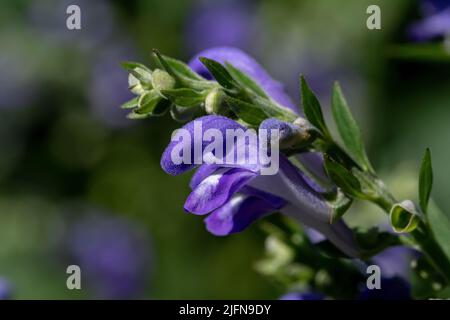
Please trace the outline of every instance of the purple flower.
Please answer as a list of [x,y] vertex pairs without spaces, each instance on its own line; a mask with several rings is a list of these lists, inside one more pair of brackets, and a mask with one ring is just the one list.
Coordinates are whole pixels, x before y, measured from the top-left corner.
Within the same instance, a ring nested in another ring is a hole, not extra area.
[[[216,235],[222,236],[241,231],[254,221],[265,215],[278,210],[301,221],[305,225],[313,228],[323,234],[339,248],[351,256],[358,256],[351,233],[342,221],[330,225],[333,210],[321,194],[318,185],[289,161],[284,155],[279,155],[279,170],[275,175],[269,176],[261,174],[264,166],[259,158],[257,163],[250,164],[238,161],[236,154],[232,154],[233,164],[220,165],[214,164],[202,164],[204,151],[210,143],[202,139],[196,151],[195,133],[197,126],[201,125],[203,132],[213,128],[225,138],[227,130],[241,130],[245,131],[245,127],[235,121],[222,116],[212,115],[199,118],[185,125],[182,129],[195,139],[188,139],[177,135],[162,154],[161,163],[163,170],[172,175],[178,175],[201,165],[193,177],[190,185],[192,190],[184,206],[185,211],[199,215],[209,215],[205,220],[207,230]],[[211,49],[200,53],[190,61],[190,68],[210,80],[211,76],[205,67],[199,62],[198,57],[204,56],[222,63],[229,62],[249,75],[261,86],[272,99],[294,110],[294,105],[279,83],[272,79],[256,61],[238,49],[224,47]],[[287,139],[295,135],[297,128],[291,124],[284,123],[275,119],[268,119],[259,126],[265,129],[275,128],[280,130],[282,139]],[[244,157],[258,148],[258,141],[246,141]],[[230,152],[223,140],[220,148],[214,152],[222,152],[221,156],[213,155],[224,160]],[[189,161],[174,162],[173,154],[179,154],[183,149],[183,158]]]
[[410,38],[416,41],[426,41],[446,36],[450,34],[450,2],[443,0],[424,0],[422,3],[422,11],[425,17],[423,20],[415,23],[410,27],[408,31]]
[[[38,82],[36,78],[36,69],[33,64],[28,61],[26,54],[27,50],[25,46],[21,46],[21,43],[14,46],[5,46],[0,53],[0,68],[2,71],[0,74],[0,111],[5,110],[10,110],[29,107],[34,102],[38,89]],[[13,34],[9,36],[4,35],[3,41],[13,41],[17,35]]]
[[[116,32],[115,27],[113,7],[109,1],[101,0],[94,1],[84,0],[73,1],[69,0],[56,1],[50,0],[44,0],[39,2],[31,2],[28,14],[33,29],[43,35],[45,40],[49,40],[56,44],[88,51],[97,48]],[[82,28],[79,30],[68,30],[66,27],[66,20],[68,16],[66,11],[69,5],[78,5],[81,11],[81,20]]]
[[186,47],[192,52],[198,52],[205,49],[216,46],[230,46],[242,48],[248,48],[251,38],[253,27],[253,20],[251,6],[248,1],[242,0],[219,0],[215,1],[203,1],[193,7],[192,11],[188,18],[186,29]]
[[12,287],[10,283],[4,278],[0,278],[0,300],[6,300],[11,299],[12,291]]
[[292,292],[288,293],[279,298],[279,300],[324,300],[325,298],[322,294],[314,293],[305,293],[295,292]]
[[[332,209],[320,193],[315,190],[316,185],[284,156],[279,154],[279,171],[274,175],[261,175],[261,164],[228,164],[224,165],[208,164],[202,164],[192,178],[191,185],[192,191],[183,208],[190,213],[201,215],[209,215],[205,220],[207,228],[210,232],[216,235],[226,235],[240,231],[259,218],[265,215],[278,210],[299,220],[305,225],[316,229],[322,233],[340,248],[349,255],[353,256],[357,255],[351,235],[345,225],[341,222],[330,224]],[[183,140],[174,139],[164,151],[161,161],[162,168],[169,174],[177,175],[192,169],[200,164],[207,144],[204,140],[200,148],[199,152],[195,152],[194,139]],[[219,130],[224,137],[227,130],[234,129],[245,130],[243,126],[232,120],[222,116],[208,115],[197,119],[187,124],[182,128],[195,137],[194,128],[199,122],[205,132],[210,129]],[[186,152],[190,154],[188,163],[174,163],[172,154],[178,150],[180,143]],[[247,147],[255,149],[257,145],[248,143]],[[226,150],[225,144],[222,150]]]
[[151,264],[150,245],[146,234],[137,226],[126,220],[116,217],[110,217],[96,214],[85,218],[75,224],[69,231],[68,237],[69,255],[74,264],[80,265],[83,282],[98,299],[131,299],[141,297],[148,281]]
[[407,247],[401,246],[396,246],[394,247],[390,247],[375,256],[370,259],[375,264],[379,266],[384,277],[388,278],[395,277],[399,277],[409,282],[411,270],[410,264],[413,259],[417,258],[418,252],[413,249]]
[[257,61],[239,49],[230,47],[216,47],[200,52],[189,62],[189,66],[196,72],[208,79],[212,79],[212,76],[200,61],[198,57],[204,57],[215,60],[221,63],[229,62],[231,64],[235,67],[246,73],[255,80],[266,93],[275,101],[284,106],[289,108],[295,112],[297,112],[297,108],[290,97],[286,93],[282,84],[271,77],[261,66]]
[[98,51],[92,69],[91,81],[88,92],[89,98],[94,116],[104,124],[110,127],[115,128],[130,126],[133,122],[126,118],[127,111],[116,107],[134,97],[128,89],[128,76],[126,72],[117,66],[129,56],[131,49],[126,46],[117,46],[103,49]]

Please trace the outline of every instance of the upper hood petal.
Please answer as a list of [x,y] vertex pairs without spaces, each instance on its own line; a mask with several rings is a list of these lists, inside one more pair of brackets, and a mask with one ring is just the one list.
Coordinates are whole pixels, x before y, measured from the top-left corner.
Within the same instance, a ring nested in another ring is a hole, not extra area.
[[[163,153],[161,160],[161,166],[166,173],[173,175],[177,175],[185,172],[193,168],[201,163],[203,158],[203,152],[205,148],[211,142],[203,141],[202,137],[198,137],[195,131],[197,131],[201,126],[202,133],[209,129],[215,129],[220,131],[223,137],[226,137],[226,129],[241,129],[245,130],[246,128],[235,121],[223,116],[211,115],[198,118],[188,123],[182,127],[183,131],[178,131]],[[185,147],[190,153],[188,161],[190,163],[174,163],[172,154],[175,147],[180,146],[180,144]],[[199,152],[196,153],[194,149],[194,145],[199,142],[199,138],[201,142]],[[185,132],[189,137],[185,140],[182,133]],[[223,141],[223,150],[225,155],[225,138]]]

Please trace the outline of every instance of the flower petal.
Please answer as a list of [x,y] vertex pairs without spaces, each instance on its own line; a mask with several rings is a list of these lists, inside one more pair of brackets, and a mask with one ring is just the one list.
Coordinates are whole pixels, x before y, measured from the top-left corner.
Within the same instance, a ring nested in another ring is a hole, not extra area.
[[356,242],[352,230],[341,220],[336,221],[335,223],[331,224],[329,222],[321,221],[315,217],[314,212],[305,211],[290,204],[285,206],[281,210],[282,213],[297,220],[306,226],[314,229],[323,235],[338,248],[347,255],[355,258],[360,256],[360,250]]
[[190,60],[189,65],[193,70],[207,79],[212,79],[212,76],[199,60],[198,57],[204,57],[215,60],[221,63],[229,62],[235,67],[246,73],[255,80],[268,95],[275,101],[284,106],[289,108],[295,112],[298,112],[296,107],[292,100],[285,91],[281,83],[273,79],[261,65],[251,57],[239,49],[231,47],[217,47],[205,50],[199,53]]
[[278,209],[273,207],[270,203],[254,196],[249,196],[241,194],[236,194],[227,202],[208,216],[205,220],[206,226],[208,231],[217,236],[223,236],[242,231],[252,223],[261,217]]
[[251,181],[250,186],[254,187],[258,189],[272,194],[285,199],[290,203],[304,212],[308,212],[312,216],[318,221],[327,222],[331,221],[332,209],[322,196],[312,188],[307,182],[303,173],[296,167],[284,156],[280,155],[279,160],[280,168],[277,174],[272,176],[260,176]]
[[450,7],[445,10],[434,15],[429,16],[423,20],[412,25],[409,30],[408,29],[410,38],[416,41],[426,41],[435,38],[444,36],[450,32]]
[[282,121],[278,119],[274,118],[270,118],[265,120],[260,124],[259,129],[267,130],[268,133],[267,137],[269,142],[271,139],[271,134],[272,130],[277,129],[279,133],[278,137],[280,141],[280,145],[292,143],[302,135],[302,129],[298,126],[288,122]]
[[200,183],[211,175],[216,171],[221,168],[219,165],[216,165],[202,164],[196,171],[192,177],[189,185],[191,189],[195,189]]
[[240,193],[250,196],[253,196],[261,199],[267,202],[273,207],[276,209],[279,209],[284,206],[287,202],[282,198],[274,195],[246,185],[240,190]]
[[244,169],[235,168],[231,169],[225,168],[221,168],[209,176],[196,186],[189,196],[184,206],[185,210],[192,213],[202,215],[210,212],[221,206],[231,198],[230,197],[258,174]]
[[394,247],[390,247],[384,250],[373,257],[371,259],[372,262],[380,267],[382,271],[384,277],[400,277],[406,280],[410,280],[411,270],[410,264],[413,259],[417,257],[418,252],[411,248],[403,246],[396,246]]
[[372,289],[365,288],[360,294],[358,298],[360,300],[411,300],[411,288],[410,284],[400,277],[381,277],[381,289]]
[[[203,141],[202,136],[198,137],[196,132],[200,126],[203,133],[209,129],[215,129],[220,131],[223,137],[226,137],[226,129],[241,129],[245,130],[245,127],[244,127],[235,121],[222,116],[212,115],[201,117],[186,124],[181,128],[188,131],[182,131],[189,134],[189,139],[185,140],[181,135],[171,141],[163,154],[161,160],[161,166],[166,173],[173,175],[178,175],[187,171],[202,163],[203,156],[203,152],[206,146],[211,143],[208,141]],[[174,163],[172,155],[175,147],[179,147],[181,143],[191,154],[187,157],[189,163],[182,163],[178,164]],[[198,142],[200,138],[201,143],[201,148],[200,152],[194,152],[194,142]],[[225,151],[225,139],[223,139],[223,151]]]

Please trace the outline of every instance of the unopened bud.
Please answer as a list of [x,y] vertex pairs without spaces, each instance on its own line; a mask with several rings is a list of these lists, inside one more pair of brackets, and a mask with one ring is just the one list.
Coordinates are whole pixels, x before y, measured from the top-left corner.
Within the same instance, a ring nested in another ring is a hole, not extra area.
[[128,80],[129,88],[132,93],[136,95],[142,95],[145,91],[145,90],[140,82],[136,77],[131,74],[129,74]]
[[[309,131],[300,125],[294,123],[286,122],[276,119],[273,118],[263,121],[260,126],[260,129],[279,129],[279,138],[280,148],[284,149],[292,147],[301,147],[306,145],[311,142],[312,137]],[[296,122],[299,123],[300,120]]]
[[224,102],[225,94],[222,90],[218,89],[213,89],[212,91],[207,94],[205,101],[205,111],[209,114],[221,114],[221,113],[224,109]]
[[399,203],[395,204],[392,208],[390,212],[390,218],[391,224],[395,232],[400,233],[410,232],[414,230],[418,225],[420,221],[420,213],[417,209],[413,202],[409,200],[406,200]]
[[159,92],[161,92],[161,90],[169,90],[174,88],[175,86],[175,81],[171,75],[165,71],[160,69],[155,69],[152,74],[152,83],[154,88]]

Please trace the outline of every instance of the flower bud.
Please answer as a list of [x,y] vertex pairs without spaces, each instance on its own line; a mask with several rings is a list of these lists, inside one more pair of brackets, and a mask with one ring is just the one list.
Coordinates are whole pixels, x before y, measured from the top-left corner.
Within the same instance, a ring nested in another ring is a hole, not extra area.
[[225,95],[223,91],[219,89],[216,88],[209,92],[205,100],[205,111],[209,114],[222,114],[220,113],[224,111],[224,101]]
[[416,208],[413,202],[409,200],[405,200],[401,202],[396,204],[392,208],[390,212],[390,218],[391,224],[395,232],[400,233],[410,232],[414,230],[418,225],[420,221],[420,213]]
[[175,86],[175,81],[171,75],[165,71],[160,69],[155,69],[152,74],[152,82],[153,86],[158,93],[162,90],[169,90],[174,88]]
[[132,93],[136,95],[142,95],[145,91],[145,90],[139,80],[134,76],[130,73],[128,79],[129,88]]
[[301,147],[311,142],[312,136],[309,131],[305,129],[301,122],[296,120],[300,125],[293,123],[286,122],[273,118],[265,120],[260,124],[260,129],[279,129],[279,139],[280,147],[283,149],[294,147]]

